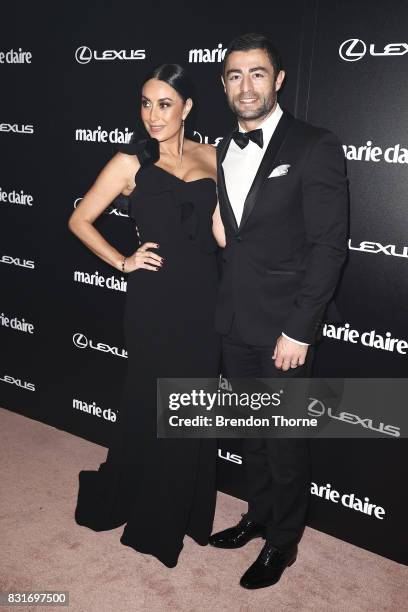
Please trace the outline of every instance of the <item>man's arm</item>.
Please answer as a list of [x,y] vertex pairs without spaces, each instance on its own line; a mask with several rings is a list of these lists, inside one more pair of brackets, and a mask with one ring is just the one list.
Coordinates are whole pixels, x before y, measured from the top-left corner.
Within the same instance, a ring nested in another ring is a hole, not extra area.
[[347,182],[343,149],[337,136],[325,130],[312,148],[305,163],[302,174],[302,186],[304,221],[310,251],[302,284],[299,293],[283,327],[285,334],[301,342],[313,344],[328,302],[334,293],[347,252],[348,216],[348,199]]

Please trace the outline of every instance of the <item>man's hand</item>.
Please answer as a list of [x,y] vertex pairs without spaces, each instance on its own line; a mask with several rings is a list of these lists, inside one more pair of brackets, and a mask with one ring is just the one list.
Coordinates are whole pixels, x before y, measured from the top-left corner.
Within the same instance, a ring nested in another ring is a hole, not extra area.
[[275,360],[275,367],[284,371],[286,371],[290,368],[295,368],[304,364],[309,346],[303,346],[281,335],[277,340],[272,359]]

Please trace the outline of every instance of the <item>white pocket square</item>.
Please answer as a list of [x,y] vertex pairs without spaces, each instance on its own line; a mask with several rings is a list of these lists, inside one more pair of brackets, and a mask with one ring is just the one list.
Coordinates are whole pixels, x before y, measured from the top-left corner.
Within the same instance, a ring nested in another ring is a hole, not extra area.
[[269,178],[277,177],[280,176],[288,174],[289,168],[292,166],[289,164],[283,164],[274,168],[268,177]]

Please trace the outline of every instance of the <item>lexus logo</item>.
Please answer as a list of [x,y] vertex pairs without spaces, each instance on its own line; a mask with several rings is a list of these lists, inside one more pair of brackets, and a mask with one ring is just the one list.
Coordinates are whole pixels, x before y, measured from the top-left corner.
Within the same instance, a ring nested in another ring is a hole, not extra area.
[[110,49],[102,51],[98,56],[98,51],[92,51],[88,46],[79,46],[75,52],[75,58],[78,63],[83,64],[88,64],[92,59],[98,60],[109,61],[118,59],[119,60],[140,60],[145,59],[146,53],[144,49],[126,51],[125,49],[117,50]]
[[77,49],[75,53],[75,57],[78,63],[83,64],[89,63],[91,61],[92,57],[92,52],[90,48],[85,46],[82,46]]
[[100,351],[104,353],[110,353],[118,357],[127,358],[127,351],[124,349],[121,350],[116,347],[112,347],[102,342],[98,342],[95,344],[92,339],[88,340],[84,334],[80,333],[75,333],[73,336],[73,342],[76,347],[82,349],[89,347],[89,348]]
[[34,126],[32,125],[23,125],[13,124],[1,123],[0,126],[0,131],[3,132],[10,132],[24,134],[33,134],[34,132]]
[[[354,38],[344,41],[339,48],[339,54],[342,59],[349,62],[358,61],[367,54],[367,46],[365,42],[359,39]],[[376,45],[371,42],[368,49],[370,55],[376,57],[385,57],[402,56],[408,53],[408,43],[401,42],[403,43],[389,43],[384,46],[382,50],[376,50]]]
[[76,333],[73,337],[73,341],[75,346],[79,348],[86,348],[88,345],[88,341],[84,334],[80,333]]
[[347,40],[342,43],[339,49],[339,54],[341,58],[346,61],[357,61],[361,59],[366,53],[367,49],[365,42],[359,39],[352,38]]

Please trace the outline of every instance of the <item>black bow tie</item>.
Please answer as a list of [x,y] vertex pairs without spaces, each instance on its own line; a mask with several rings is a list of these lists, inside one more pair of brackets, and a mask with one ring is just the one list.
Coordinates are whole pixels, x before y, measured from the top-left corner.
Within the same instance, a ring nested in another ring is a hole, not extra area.
[[261,148],[263,147],[263,133],[261,128],[257,128],[259,129],[252,130],[248,132],[242,132],[237,129],[232,135],[232,138],[241,149],[245,148],[248,144],[250,140],[254,142]]

